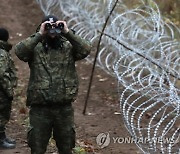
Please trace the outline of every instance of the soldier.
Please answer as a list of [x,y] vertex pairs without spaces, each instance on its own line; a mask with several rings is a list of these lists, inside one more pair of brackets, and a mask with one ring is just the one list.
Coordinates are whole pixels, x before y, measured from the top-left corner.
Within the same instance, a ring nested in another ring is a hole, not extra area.
[[44,154],[46,150],[48,143],[52,133],[56,143],[59,153],[64,154],[72,154],[72,149],[75,145],[75,136],[73,115],[74,113],[72,103],[74,101],[78,91],[78,80],[77,73],[75,67],[75,61],[83,59],[90,53],[91,47],[89,42],[81,38],[77,35],[72,30],[68,29],[66,22],[58,20],[56,16],[49,15],[44,18],[41,23],[38,31],[33,35],[17,44],[15,50],[17,57],[25,62],[28,62],[30,70],[30,76],[28,88],[27,93],[27,106],[30,106],[29,116],[30,118],[30,129],[28,132],[28,144],[31,149],[31,154]]
[[15,148],[15,140],[13,139],[7,138],[5,132],[5,127],[10,118],[11,108],[11,106],[13,98],[13,89],[17,84],[16,70],[12,59],[9,52],[11,50],[12,46],[12,45],[7,42],[9,37],[9,34],[7,30],[3,28],[0,28],[0,149],[10,149]]

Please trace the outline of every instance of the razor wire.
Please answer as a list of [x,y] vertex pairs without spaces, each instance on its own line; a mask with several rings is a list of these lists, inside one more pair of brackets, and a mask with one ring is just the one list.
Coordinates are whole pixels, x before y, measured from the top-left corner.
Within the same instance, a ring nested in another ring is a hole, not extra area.
[[[129,132],[136,141],[136,145],[145,153],[170,153],[180,153],[180,78],[180,29],[168,20],[167,22],[161,15],[158,7],[156,3],[150,0],[149,1],[137,0],[136,8],[128,8],[123,0],[119,0],[109,19],[104,31],[101,31],[106,19],[115,3],[115,0],[91,0],[87,1],[83,0],[37,0],[45,15],[53,14],[66,20],[69,26],[76,31],[77,34],[91,41],[94,46],[96,46],[100,35],[103,33],[100,43],[100,50],[97,59],[97,66],[98,66],[112,76],[119,80],[118,88],[120,99],[120,109],[122,113],[125,125]],[[87,58],[87,61],[92,62],[94,58],[94,53]],[[124,86],[123,92],[119,90],[122,85]]]

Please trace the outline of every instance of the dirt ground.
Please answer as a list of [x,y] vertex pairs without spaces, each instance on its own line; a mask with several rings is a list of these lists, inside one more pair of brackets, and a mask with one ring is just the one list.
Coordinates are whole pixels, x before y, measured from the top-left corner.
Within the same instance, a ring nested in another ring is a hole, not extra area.
[[[79,75],[80,82],[79,93],[77,100],[73,103],[75,111],[75,121],[77,137],[77,145],[83,147],[87,150],[89,154],[135,154],[140,152],[134,143],[130,144],[114,143],[113,137],[116,138],[130,137],[130,135],[127,131],[124,125],[123,120],[120,113],[117,90],[117,84],[116,80],[111,77],[98,68],[96,70],[90,95],[90,98],[88,102],[87,112],[86,116],[82,114],[83,109],[89,81],[91,69],[92,65],[86,62],[86,60],[83,60],[77,63],[77,68]],[[34,33],[43,16],[42,12],[35,0],[1,0],[0,5],[0,26],[8,29],[10,33],[10,38],[9,42],[14,45],[23,39]],[[28,81],[29,73],[29,69],[26,63],[20,61],[14,54],[14,50],[12,50],[12,54],[18,71],[18,78],[19,76],[18,86],[15,91],[15,96],[12,109],[11,119],[7,127],[7,132],[8,136],[16,139],[17,144],[16,149],[10,150],[0,150],[0,154],[29,154],[31,149],[27,146],[26,137],[28,121],[28,109],[25,105],[26,97],[26,89]],[[101,133],[110,133],[110,143],[107,147],[103,148],[99,147],[96,142],[96,137]],[[57,152],[53,138],[48,146],[47,153],[51,153],[56,154]]]

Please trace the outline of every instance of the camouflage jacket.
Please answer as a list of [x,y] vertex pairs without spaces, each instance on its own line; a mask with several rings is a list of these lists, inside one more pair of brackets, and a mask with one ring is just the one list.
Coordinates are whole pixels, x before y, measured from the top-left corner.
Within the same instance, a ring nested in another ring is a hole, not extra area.
[[3,41],[0,41],[0,96],[7,97],[8,97],[12,99],[13,95],[13,88],[17,86],[17,82],[16,69],[13,61],[9,52],[13,46],[8,43]]
[[46,51],[42,42],[43,40],[41,34],[37,33],[17,44],[15,48],[15,52],[19,59],[29,63],[30,71],[30,76],[28,88],[27,93],[27,106],[34,104],[58,104],[63,103],[70,102],[74,100],[77,94],[78,88],[78,80],[77,73],[75,67],[75,61],[80,60],[86,57],[90,52],[91,47],[90,43],[76,35],[70,30],[65,36],[66,40],[61,38],[57,41],[63,41],[63,45],[56,49],[49,48]]

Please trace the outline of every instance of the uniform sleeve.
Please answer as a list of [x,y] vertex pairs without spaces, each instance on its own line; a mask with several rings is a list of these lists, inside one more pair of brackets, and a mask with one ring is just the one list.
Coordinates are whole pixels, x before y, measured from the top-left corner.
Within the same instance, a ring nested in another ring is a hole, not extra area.
[[33,53],[34,49],[41,39],[42,37],[40,33],[35,33],[35,34],[20,42],[15,46],[15,53],[19,59],[25,62],[29,62],[32,58],[33,57]]
[[8,65],[8,61],[9,61],[7,53],[3,52],[1,52],[0,57],[0,86],[4,92],[9,98],[12,97],[13,97],[13,89],[12,89],[9,75],[8,70],[9,72],[8,67],[9,69]]
[[89,41],[87,41],[84,39],[83,39],[79,36],[75,34],[74,34],[72,30],[71,30],[66,34],[64,34],[64,35],[72,45],[73,46],[72,50],[74,57],[75,60],[79,60],[83,59],[89,55],[90,53],[90,51],[92,47]]
[[4,74],[6,71],[8,67],[7,64],[7,56],[5,52],[1,50],[0,57],[0,79],[2,79],[4,75]]
[[10,58],[10,72],[12,83],[12,85],[14,88],[17,87],[18,82],[17,73],[17,68],[16,68],[13,60],[11,56]]

